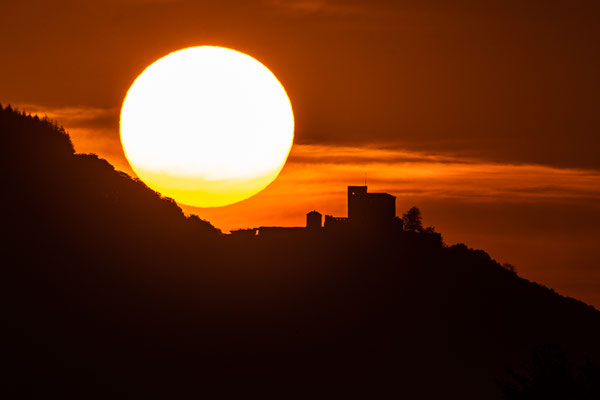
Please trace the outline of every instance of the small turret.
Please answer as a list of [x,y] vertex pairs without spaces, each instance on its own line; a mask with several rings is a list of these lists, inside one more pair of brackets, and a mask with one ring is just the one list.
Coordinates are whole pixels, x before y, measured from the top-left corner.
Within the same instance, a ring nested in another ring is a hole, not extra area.
[[306,227],[309,229],[313,230],[317,230],[322,228],[322,214],[314,210],[308,213],[307,214],[307,218]]

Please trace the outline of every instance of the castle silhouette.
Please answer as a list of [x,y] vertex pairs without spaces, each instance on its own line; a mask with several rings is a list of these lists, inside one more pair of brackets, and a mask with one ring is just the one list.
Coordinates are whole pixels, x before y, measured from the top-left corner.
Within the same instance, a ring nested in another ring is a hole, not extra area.
[[402,230],[403,226],[402,219],[396,216],[396,197],[388,193],[368,193],[368,186],[347,186],[347,201],[348,217],[337,217],[325,214],[324,223],[322,214],[315,210],[306,213],[306,227],[263,226],[255,228],[232,230],[231,235],[235,237],[262,236],[287,236],[304,235],[308,233],[314,234],[320,232],[334,233],[368,231],[388,231],[393,229]]

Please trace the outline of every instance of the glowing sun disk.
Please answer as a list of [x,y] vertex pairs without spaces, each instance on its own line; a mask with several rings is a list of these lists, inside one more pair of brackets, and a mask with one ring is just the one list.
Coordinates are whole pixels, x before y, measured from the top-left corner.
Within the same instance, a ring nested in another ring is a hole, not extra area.
[[202,207],[222,206],[243,200],[261,191],[275,179],[285,164],[293,141],[294,122],[291,104],[285,90],[275,76],[263,65],[252,57],[236,51],[219,47],[203,46],[184,49],[167,55],[151,65],[136,79],[126,95],[121,112],[121,141],[127,158],[136,174],[151,188],[184,204]]

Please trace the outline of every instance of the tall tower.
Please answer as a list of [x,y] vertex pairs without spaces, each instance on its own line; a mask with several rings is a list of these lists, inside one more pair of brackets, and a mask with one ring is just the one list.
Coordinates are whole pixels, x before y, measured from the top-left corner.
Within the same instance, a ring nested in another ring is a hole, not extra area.
[[377,227],[390,226],[395,220],[395,196],[385,193],[367,193],[367,186],[348,186],[348,224],[354,228]]
[[348,186],[348,219],[350,224],[357,225],[361,225],[365,223],[367,218],[367,209],[368,205],[367,196],[367,186]]

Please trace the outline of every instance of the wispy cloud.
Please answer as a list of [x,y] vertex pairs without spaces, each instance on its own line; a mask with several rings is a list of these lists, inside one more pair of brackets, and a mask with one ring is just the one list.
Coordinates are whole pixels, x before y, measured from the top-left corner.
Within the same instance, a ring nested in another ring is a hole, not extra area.
[[309,145],[299,145],[294,147],[285,179],[290,179],[296,184],[309,185],[313,182],[332,184],[336,182],[361,182],[366,174],[369,183],[400,196],[425,196],[461,198],[476,201],[523,201],[543,199],[600,199],[600,171],[551,167],[539,165],[523,165],[492,163],[487,161],[449,155],[393,149],[361,147],[340,147]]
[[344,2],[329,0],[268,0],[267,4],[273,7],[275,7],[289,14],[301,16],[310,16],[314,15],[331,16],[354,14],[361,9],[356,5],[349,2]]
[[58,107],[24,103],[26,104],[20,104],[16,107],[32,114],[45,115],[61,124],[71,128],[82,127],[94,127],[106,125],[111,121],[118,120],[119,110],[115,108],[105,108],[78,106]]

